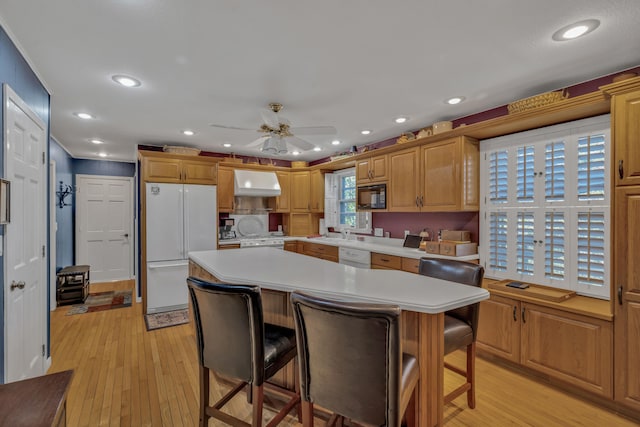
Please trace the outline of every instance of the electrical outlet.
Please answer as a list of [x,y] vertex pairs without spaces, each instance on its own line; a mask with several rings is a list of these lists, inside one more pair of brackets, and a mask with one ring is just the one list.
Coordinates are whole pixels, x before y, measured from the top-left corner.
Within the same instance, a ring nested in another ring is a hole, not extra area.
[[410,234],[410,230],[404,230],[404,237],[405,237]]

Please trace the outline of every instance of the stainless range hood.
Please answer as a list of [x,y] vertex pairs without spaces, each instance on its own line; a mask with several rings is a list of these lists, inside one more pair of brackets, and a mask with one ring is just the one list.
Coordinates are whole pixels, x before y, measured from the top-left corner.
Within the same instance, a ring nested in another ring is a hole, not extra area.
[[268,197],[280,196],[281,192],[280,186],[275,172],[268,172],[244,170],[234,170],[234,196],[241,196]]

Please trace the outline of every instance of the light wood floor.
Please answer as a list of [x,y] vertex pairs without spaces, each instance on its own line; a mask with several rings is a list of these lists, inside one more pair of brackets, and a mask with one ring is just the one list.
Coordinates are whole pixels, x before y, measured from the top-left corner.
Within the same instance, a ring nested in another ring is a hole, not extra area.
[[[52,373],[74,368],[75,374],[67,401],[68,426],[196,426],[198,398],[197,359],[194,333],[190,324],[147,332],[142,313],[142,305],[134,303],[132,307],[93,313],[66,316],[69,307],[61,307],[51,313]],[[477,363],[477,406],[475,410],[467,409],[464,395],[445,407],[445,421],[448,426],[633,426],[640,425],[594,405],[478,358]],[[243,396],[237,396],[232,402],[232,411],[250,421],[250,408]],[[112,284],[92,285],[92,292],[132,287],[131,282],[117,282]],[[447,372],[445,376],[445,389],[452,389],[457,378]],[[464,355],[460,352],[448,356],[448,360],[463,363]],[[288,417],[281,425],[298,427],[297,418]],[[226,389],[213,387],[213,395],[218,398]],[[224,425],[212,420],[210,426]],[[273,414],[266,411],[265,420]]]

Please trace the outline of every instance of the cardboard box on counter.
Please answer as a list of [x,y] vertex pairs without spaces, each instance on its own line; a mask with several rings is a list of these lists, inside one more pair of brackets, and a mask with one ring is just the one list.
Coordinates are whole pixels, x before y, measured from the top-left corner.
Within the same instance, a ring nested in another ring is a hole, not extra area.
[[455,241],[470,242],[471,238],[471,234],[469,231],[461,230],[441,230],[441,241]]
[[442,241],[444,242],[439,242],[439,254],[443,255],[454,256],[460,256],[473,255],[477,253],[477,243],[470,243],[448,242]]
[[434,241],[426,241],[425,244],[425,252],[428,253],[439,254],[440,252],[440,242]]

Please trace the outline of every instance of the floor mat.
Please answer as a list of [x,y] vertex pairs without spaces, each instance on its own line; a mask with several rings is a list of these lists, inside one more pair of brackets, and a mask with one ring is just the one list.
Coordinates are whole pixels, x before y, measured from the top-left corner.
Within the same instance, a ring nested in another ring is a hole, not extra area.
[[180,309],[178,310],[170,311],[166,312],[149,314],[145,315],[145,321],[148,332],[149,331],[157,329],[184,324],[189,322],[189,313],[188,309]]
[[73,305],[65,315],[70,315],[88,313],[126,307],[130,307],[132,300],[132,290],[126,290],[124,291],[109,291],[89,294],[83,304]]

